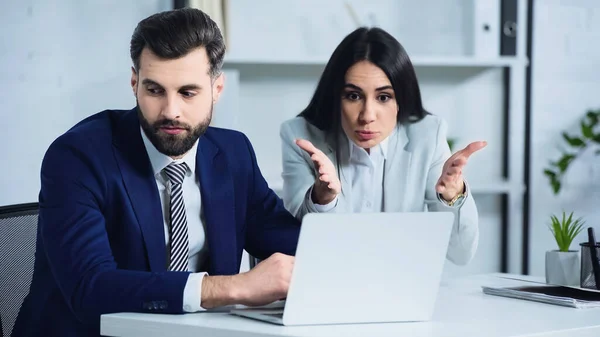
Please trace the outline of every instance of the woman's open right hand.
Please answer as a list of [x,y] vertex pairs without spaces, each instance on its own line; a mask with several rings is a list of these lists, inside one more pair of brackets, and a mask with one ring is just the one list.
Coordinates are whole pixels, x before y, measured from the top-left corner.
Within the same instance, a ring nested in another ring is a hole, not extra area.
[[325,205],[333,201],[341,191],[341,184],[336,172],[336,169],[331,161],[322,151],[318,149],[309,141],[302,139],[296,140],[296,144],[310,155],[313,162],[318,173],[313,188],[311,197],[313,202],[321,205]]

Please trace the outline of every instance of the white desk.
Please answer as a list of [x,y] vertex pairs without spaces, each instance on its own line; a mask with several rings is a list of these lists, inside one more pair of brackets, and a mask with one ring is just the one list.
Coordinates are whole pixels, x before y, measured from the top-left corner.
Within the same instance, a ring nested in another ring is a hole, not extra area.
[[300,337],[309,336],[402,336],[425,337],[469,337],[474,336],[497,337],[529,336],[576,337],[600,337],[600,309],[576,309],[514,299],[492,296],[483,294],[480,287],[484,285],[510,286],[523,284],[522,282],[504,279],[495,274],[444,281],[440,289],[433,320],[429,322],[311,326],[301,326],[287,327],[230,315],[226,313],[211,313],[207,312],[181,315],[170,315],[126,313],[103,315],[101,321],[101,335],[122,337],[155,336],[201,337],[206,336],[216,337],[245,336],[255,337],[292,336]]

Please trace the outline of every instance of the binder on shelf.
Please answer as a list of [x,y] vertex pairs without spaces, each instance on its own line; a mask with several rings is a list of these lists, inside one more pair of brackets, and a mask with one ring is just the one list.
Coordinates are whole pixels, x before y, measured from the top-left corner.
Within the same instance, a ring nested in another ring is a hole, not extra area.
[[500,20],[500,0],[486,0],[484,1],[474,1],[473,14],[474,29],[473,34],[473,53],[475,57],[494,58],[499,56],[500,40],[500,36],[499,34],[501,29]]
[[187,0],[173,0],[173,8],[176,9],[183,8],[187,6]]
[[517,43],[516,38],[518,26],[517,17],[517,12],[518,0],[501,0],[501,15],[500,19],[501,23],[499,40],[500,38],[500,55],[507,56],[515,56]]
[[221,31],[221,33],[226,44],[228,47],[228,30],[226,27],[227,25],[225,20],[226,14],[226,5],[225,0],[173,0],[173,8],[178,9],[187,7],[196,8],[201,10],[208,15],[217,25]]

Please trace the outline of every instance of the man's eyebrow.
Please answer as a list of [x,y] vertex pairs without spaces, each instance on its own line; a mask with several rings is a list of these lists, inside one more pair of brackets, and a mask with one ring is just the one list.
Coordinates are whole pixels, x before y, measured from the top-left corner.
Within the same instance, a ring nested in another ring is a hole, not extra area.
[[[202,88],[200,85],[196,84],[188,84],[181,86],[178,90],[178,91],[195,90],[201,90]],[[163,88],[164,87],[155,81],[150,79],[144,79],[142,82],[143,85],[148,86],[152,85],[153,86],[157,86],[161,88]]]
[[200,85],[196,84],[186,84],[188,85],[184,85],[179,88],[179,91],[194,90],[200,90],[203,88]]
[[142,84],[147,86],[150,85],[154,85],[162,88],[162,86],[158,83],[150,79],[144,79],[142,82]]

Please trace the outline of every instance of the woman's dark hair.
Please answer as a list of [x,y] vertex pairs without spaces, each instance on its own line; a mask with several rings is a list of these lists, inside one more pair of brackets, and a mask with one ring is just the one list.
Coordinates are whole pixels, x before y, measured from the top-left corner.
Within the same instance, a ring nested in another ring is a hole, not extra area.
[[210,63],[210,76],[215,77],[220,74],[226,48],[223,37],[217,25],[206,13],[194,8],[183,8],[154,14],[139,22],[131,38],[130,47],[130,54],[135,70],[139,72],[140,62],[140,55],[146,46],[157,56],[164,59],[174,59],[184,56],[196,48],[205,47]]
[[333,53],[322,74],[314,94],[309,104],[299,115],[303,117],[311,124],[324,131],[337,131],[341,126],[341,100],[345,79],[346,71],[356,63],[364,60],[369,61],[381,69],[388,77],[393,88],[399,108],[398,115],[398,123],[407,123],[419,121],[428,114],[423,107],[417,78],[414,69],[407,53],[400,43],[392,36],[381,28],[370,28],[360,27],[344,38]]

